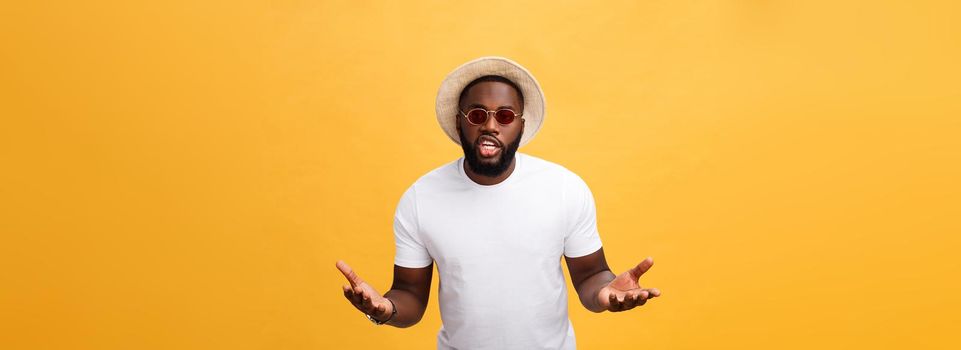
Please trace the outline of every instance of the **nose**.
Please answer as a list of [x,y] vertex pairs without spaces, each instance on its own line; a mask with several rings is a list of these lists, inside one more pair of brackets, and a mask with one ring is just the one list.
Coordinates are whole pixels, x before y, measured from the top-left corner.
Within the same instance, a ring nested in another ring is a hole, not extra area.
[[488,113],[488,117],[484,123],[480,125],[480,131],[483,133],[499,134],[499,124],[491,113]]

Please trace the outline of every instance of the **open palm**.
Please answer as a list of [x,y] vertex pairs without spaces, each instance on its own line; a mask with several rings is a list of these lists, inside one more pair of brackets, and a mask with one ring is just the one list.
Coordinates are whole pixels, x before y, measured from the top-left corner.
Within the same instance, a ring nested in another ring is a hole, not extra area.
[[655,297],[660,296],[660,291],[655,288],[642,288],[638,281],[640,277],[653,266],[653,260],[649,257],[633,268],[616,276],[609,284],[600,289],[598,293],[598,303],[607,310],[615,312],[629,310],[646,303],[648,299]]
[[373,287],[368,284],[354,272],[352,268],[343,261],[337,261],[336,266],[350,283],[350,287],[343,286],[344,295],[358,310],[379,320],[384,320],[390,317],[393,310],[393,305],[385,298],[378,293]]

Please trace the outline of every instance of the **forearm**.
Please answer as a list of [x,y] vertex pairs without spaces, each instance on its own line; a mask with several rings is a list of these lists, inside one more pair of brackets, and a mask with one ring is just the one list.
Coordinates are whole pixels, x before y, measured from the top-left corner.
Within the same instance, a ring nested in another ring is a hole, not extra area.
[[400,289],[390,289],[384,296],[392,301],[397,312],[386,324],[400,328],[404,328],[412,326],[420,321],[426,309],[426,302],[422,301],[416,294],[406,290]]
[[607,310],[599,304],[598,295],[601,289],[612,281],[616,276],[609,270],[605,269],[592,275],[581,282],[576,288],[580,300],[583,306],[592,312],[599,313]]

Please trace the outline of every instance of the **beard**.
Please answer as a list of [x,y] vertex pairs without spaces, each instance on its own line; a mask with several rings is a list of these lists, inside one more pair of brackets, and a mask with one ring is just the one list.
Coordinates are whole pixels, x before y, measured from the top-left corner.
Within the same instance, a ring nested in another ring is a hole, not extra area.
[[458,128],[458,133],[465,158],[471,170],[480,175],[488,177],[496,177],[501,175],[509,168],[515,157],[515,153],[519,147],[520,141],[523,135],[523,129],[518,135],[515,140],[506,145],[498,155],[492,162],[486,161],[480,158],[477,145],[473,142],[467,140],[462,132]]

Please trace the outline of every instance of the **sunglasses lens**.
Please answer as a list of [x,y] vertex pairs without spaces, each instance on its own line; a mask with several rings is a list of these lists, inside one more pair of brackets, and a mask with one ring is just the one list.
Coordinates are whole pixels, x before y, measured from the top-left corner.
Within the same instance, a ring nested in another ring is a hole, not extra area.
[[488,115],[487,112],[481,109],[475,109],[467,112],[467,118],[470,123],[479,125],[485,123]]
[[516,116],[512,110],[505,109],[501,109],[503,110],[499,110],[495,113],[495,117],[500,124],[511,124]]

